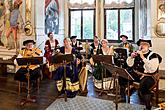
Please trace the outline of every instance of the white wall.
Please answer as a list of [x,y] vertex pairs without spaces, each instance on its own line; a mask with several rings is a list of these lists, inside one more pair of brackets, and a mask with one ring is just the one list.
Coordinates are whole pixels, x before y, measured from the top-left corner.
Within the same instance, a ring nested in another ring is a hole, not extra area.
[[65,35],[64,34],[65,31],[64,26],[65,23],[64,18],[65,18],[67,17],[63,15],[66,15],[64,14],[65,6],[65,1],[67,0],[58,0],[59,2],[59,7],[60,11],[59,14],[60,12],[59,21],[59,34],[54,36],[58,39],[58,40],[61,46],[62,44],[63,46],[63,40]]
[[164,60],[165,56],[165,47],[164,49],[165,43],[165,38],[160,38],[157,36],[156,36],[155,32],[155,28],[157,21],[158,23],[157,18],[157,5],[154,4],[157,4],[157,0],[151,0],[150,9],[151,7],[151,17],[150,15],[151,19],[151,36],[153,45],[152,50],[158,53],[162,56],[163,60],[161,64],[160,65],[160,70],[165,70],[165,58]]

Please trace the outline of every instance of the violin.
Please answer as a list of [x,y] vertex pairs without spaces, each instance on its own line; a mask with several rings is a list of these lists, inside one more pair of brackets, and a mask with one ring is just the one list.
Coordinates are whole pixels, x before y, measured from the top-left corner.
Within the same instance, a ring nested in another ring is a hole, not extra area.
[[39,56],[42,52],[39,48],[34,48],[30,49],[25,49],[24,51],[24,55],[22,56],[27,57],[35,57]]

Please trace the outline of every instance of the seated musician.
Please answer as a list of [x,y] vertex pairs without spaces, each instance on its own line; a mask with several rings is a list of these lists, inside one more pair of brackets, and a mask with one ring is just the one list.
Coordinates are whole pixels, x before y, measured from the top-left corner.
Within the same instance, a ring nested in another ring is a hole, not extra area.
[[127,48],[129,53],[132,53],[133,51],[133,47],[131,43],[127,41],[128,37],[125,35],[121,35],[120,38],[122,38],[122,41],[119,45],[119,47],[122,47]]
[[[24,49],[20,50],[19,54],[18,54],[17,58],[21,58],[36,57],[38,56],[43,52],[39,49],[34,47],[35,42],[32,40],[27,40],[23,42],[23,44],[25,47]],[[26,75],[24,75],[28,72],[27,67],[27,65],[22,65],[24,66],[18,66],[19,69],[17,71],[14,77],[14,80],[17,80],[22,82],[26,82],[27,80]],[[30,72],[30,80],[35,80],[39,78],[40,76],[39,65],[31,65],[29,66]],[[14,63],[17,64],[16,60],[15,59]]]
[[148,49],[152,46],[151,41],[152,40],[146,40],[140,39],[137,43],[138,47],[139,45],[139,50],[130,54],[132,55],[127,59],[127,63],[129,67],[132,67],[132,71],[131,75],[132,75],[136,82],[140,82],[140,86],[139,90],[142,97],[145,102],[146,108],[147,110],[151,110],[151,93],[150,88],[152,88],[155,83],[155,74],[156,74],[158,70],[159,64],[160,63],[162,59],[159,55],[155,53]]
[[45,42],[45,46],[44,51],[45,49],[44,57],[46,57],[46,59],[47,65],[44,65],[44,67],[43,72],[46,78],[47,76],[50,80],[52,77],[52,73],[48,71],[50,70],[48,69],[51,64],[50,63],[51,58],[53,53],[57,47],[58,47],[59,43],[57,39],[54,39],[53,33],[51,32],[49,32],[48,35],[49,39]]
[[[101,76],[102,71],[102,67],[103,68],[100,63],[95,64],[92,60],[93,59],[90,59],[90,63],[94,66],[94,70],[93,74],[94,78],[94,84],[96,88],[101,89],[101,86],[100,86],[102,82],[101,80],[102,80],[102,74]],[[99,54],[97,51],[97,54],[102,55],[114,55],[113,46],[109,47],[108,44],[108,40],[106,39],[102,39],[101,44],[102,45]],[[103,87],[106,87],[103,89],[109,89],[111,78],[112,75],[107,69],[105,74],[103,74],[104,79],[103,79],[105,82],[103,85]]]
[[101,48],[101,45],[99,41],[99,38],[96,36],[94,36],[94,41],[90,46],[91,49],[90,52],[91,55],[95,55],[97,52],[98,54]]
[[[71,97],[75,97],[79,89],[79,78],[78,78],[80,70],[81,70],[82,66],[81,60],[82,58],[80,54],[77,54],[76,56],[76,60],[68,64],[67,63],[66,70],[66,84],[67,96],[73,98]],[[64,67],[61,66],[59,67],[54,71],[53,72],[54,78],[56,82],[57,88],[59,92],[63,92],[63,81],[62,83],[63,79]],[[71,40],[68,38],[64,38],[64,46],[60,48],[60,53],[65,54],[71,54],[75,55],[75,50],[71,45]]]
[[78,37],[76,36],[71,36],[71,38],[70,38],[72,43],[72,47],[73,47],[78,51],[82,50],[83,48],[82,47],[82,43],[76,39]]

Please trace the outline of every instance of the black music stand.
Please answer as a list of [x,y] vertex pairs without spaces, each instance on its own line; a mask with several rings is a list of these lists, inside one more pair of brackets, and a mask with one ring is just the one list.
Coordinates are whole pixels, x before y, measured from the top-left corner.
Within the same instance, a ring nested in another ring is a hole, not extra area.
[[114,50],[117,54],[118,56],[115,60],[116,63],[115,64],[120,67],[123,67],[125,64],[126,60],[128,56],[127,53],[128,53],[126,48],[118,47],[120,48],[115,48]]
[[[111,55],[93,55],[92,57],[94,62],[97,63],[102,63],[100,64],[104,67],[103,64],[104,63],[112,64],[113,62],[113,56]],[[105,71],[106,72],[105,68],[103,68],[102,69],[101,75],[102,77],[102,85],[101,90],[99,94],[100,95],[102,95],[103,92],[107,93],[108,92],[104,90],[103,85],[103,74],[105,73],[106,75]]]
[[64,75],[63,79],[63,83],[64,97],[66,102],[67,100],[66,86],[66,64],[74,60],[73,54],[63,54],[61,55],[56,55],[52,56],[51,60],[52,64],[57,64],[62,63],[62,64],[64,67],[64,74],[63,72]]
[[27,72],[26,76],[28,83],[28,89],[27,87],[28,91],[27,98],[26,99],[22,99],[21,101],[21,105],[23,105],[27,103],[35,103],[36,101],[36,99],[30,97],[30,70],[29,66],[32,65],[38,65],[43,64],[43,57],[28,57],[26,58],[16,58],[16,60],[19,66],[27,65],[27,67],[26,67],[28,72]]
[[[118,78],[119,76],[129,80],[134,80],[132,76],[128,73],[126,69],[115,66],[111,64],[105,63],[103,63],[104,67],[110,71],[112,71],[113,75],[112,75],[114,78],[116,90],[115,93],[116,91],[115,97],[115,101],[114,101],[116,106],[116,110],[118,109],[118,97],[119,87]],[[129,82],[128,80],[128,94],[130,93],[130,89],[129,86],[130,88]],[[130,96],[128,96],[128,102],[130,102]]]

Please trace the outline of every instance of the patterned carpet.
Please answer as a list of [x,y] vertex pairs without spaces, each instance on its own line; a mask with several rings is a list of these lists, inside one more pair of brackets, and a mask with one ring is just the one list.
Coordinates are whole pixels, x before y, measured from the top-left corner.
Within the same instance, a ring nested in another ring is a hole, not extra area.
[[[90,97],[91,98],[87,97],[77,96],[74,98],[68,98],[67,102],[64,101],[64,98],[58,99],[53,102],[46,110],[115,110],[115,104],[111,101],[98,99]],[[144,105],[131,104],[123,103],[119,103],[119,105],[118,110],[143,110],[145,108]]]

